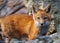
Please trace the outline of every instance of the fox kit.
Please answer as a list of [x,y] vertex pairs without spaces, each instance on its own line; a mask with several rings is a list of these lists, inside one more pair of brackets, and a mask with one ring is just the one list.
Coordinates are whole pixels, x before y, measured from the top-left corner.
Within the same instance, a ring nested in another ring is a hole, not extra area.
[[[2,31],[4,34],[5,35],[8,37],[13,38],[22,39],[26,39],[27,38],[29,40],[35,39],[37,36],[40,30],[40,27],[45,25],[48,26],[49,27],[51,19],[51,17],[48,12],[47,14],[46,11],[41,9],[39,9],[36,13],[33,9],[33,16],[30,16],[26,14],[14,14],[0,18],[0,23]],[[49,25],[47,25],[47,24],[48,24]],[[46,31],[46,33],[47,33],[47,32]]]

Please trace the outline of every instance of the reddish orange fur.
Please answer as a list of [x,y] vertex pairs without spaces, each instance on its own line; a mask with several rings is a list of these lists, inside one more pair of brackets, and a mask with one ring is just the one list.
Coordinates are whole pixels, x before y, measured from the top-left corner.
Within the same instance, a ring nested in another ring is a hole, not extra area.
[[[0,20],[1,27],[3,32],[6,36],[8,36],[12,38],[14,37],[20,39],[27,37],[30,41],[31,40],[37,37],[35,36],[37,35],[39,31],[35,23],[34,22],[33,17],[26,14],[12,14],[14,15],[5,16],[7,17],[2,17]],[[48,16],[49,20],[50,18],[50,16],[46,14],[46,12],[42,10],[41,12],[41,10],[37,12],[35,16],[35,17],[40,15],[40,16],[44,15]]]

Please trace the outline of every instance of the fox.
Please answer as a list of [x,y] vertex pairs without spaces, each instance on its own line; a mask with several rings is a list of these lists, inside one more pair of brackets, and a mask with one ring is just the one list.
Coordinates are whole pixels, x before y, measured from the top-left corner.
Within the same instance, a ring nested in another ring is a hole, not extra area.
[[[40,31],[40,27],[46,24],[47,23],[49,22],[50,25],[51,17],[51,16],[46,10],[40,9],[36,12],[33,10],[33,12],[32,10],[33,14],[34,15],[30,16],[27,14],[14,14],[3,17],[0,18],[0,26],[4,35],[12,39],[12,38],[16,38],[20,40],[21,39],[28,40],[26,39],[31,40],[32,40],[36,38],[37,37],[39,33],[41,33]],[[47,26],[49,27],[49,25]],[[47,35],[47,32],[46,33]],[[45,23],[45,24],[44,24],[44,23]]]

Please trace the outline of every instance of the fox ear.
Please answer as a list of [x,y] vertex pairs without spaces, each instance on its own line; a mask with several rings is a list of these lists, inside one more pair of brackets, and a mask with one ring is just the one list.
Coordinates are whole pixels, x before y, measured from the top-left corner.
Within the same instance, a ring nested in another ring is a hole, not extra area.
[[43,9],[47,12],[45,13],[49,13],[51,9],[51,4],[48,4],[47,7],[46,7]]
[[39,8],[35,5],[33,5],[32,10],[33,15],[35,13],[37,13],[38,9]]

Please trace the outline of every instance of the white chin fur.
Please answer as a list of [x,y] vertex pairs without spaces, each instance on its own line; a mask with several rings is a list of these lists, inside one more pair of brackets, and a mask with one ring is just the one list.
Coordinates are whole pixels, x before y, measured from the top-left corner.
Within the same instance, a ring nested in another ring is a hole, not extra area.
[[36,26],[38,26],[38,27],[42,25],[37,21],[35,21]]

